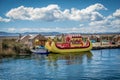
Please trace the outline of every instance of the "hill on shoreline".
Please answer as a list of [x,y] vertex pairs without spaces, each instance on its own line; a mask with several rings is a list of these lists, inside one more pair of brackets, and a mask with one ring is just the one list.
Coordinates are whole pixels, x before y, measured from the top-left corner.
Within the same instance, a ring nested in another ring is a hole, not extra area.
[[111,32],[99,33],[67,33],[53,32],[31,32],[17,33],[13,33],[0,31],[0,36],[19,36],[19,34],[24,35],[32,34],[30,35],[34,34],[38,34],[50,36],[51,34],[51,36],[55,35],[66,34],[84,34],[82,35],[87,34],[85,35],[94,34],[120,34],[120,33],[116,32],[116,33]]

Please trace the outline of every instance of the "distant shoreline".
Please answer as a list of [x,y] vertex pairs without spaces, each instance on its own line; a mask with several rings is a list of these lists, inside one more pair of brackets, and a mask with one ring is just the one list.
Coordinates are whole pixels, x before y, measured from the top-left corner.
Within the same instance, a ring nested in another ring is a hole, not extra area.
[[20,33],[6,32],[0,31],[0,37],[2,37],[7,36],[5,37],[14,36],[19,36],[19,34],[24,35],[32,34],[30,35],[35,34],[40,34],[46,36],[54,36],[52,35],[56,36],[54,35],[67,34],[75,34],[88,35],[116,35],[120,34],[120,32],[111,32],[97,33],[83,33],[73,32],[69,33],[61,32],[26,32]]
[[[120,48],[120,42],[116,43],[117,42],[113,43],[110,41],[110,37],[108,36],[114,36],[112,38],[116,36],[117,35],[119,42],[120,40],[120,35],[119,37],[120,34],[118,33],[116,34],[80,34],[84,37],[91,37],[92,35],[93,39],[93,40],[97,40],[97,39],[101,40],[101,41],[97,42],[92,42],[93,46],[92,50],[96,50],[107,49],[111,49]],[[0,56],[2,55],[6,57],[8,56],[6,55],[11,56],[16,55],[16,51],[19,52],[20,52],[21,48],[21,46],[19,45],[21,45],[18,41],[16,44],[16,40],[19,39],[19,36],[12,36],[14,35],[10,36],[11,35],[7,36],[8,35],[4,36],[1,36],[0,34],[0,50],[1,48],[0,53],[1,53]],[[5,39],[9,40],[8,41],[8,43],[9,44],[6,44],[9,48],[5,50],[2,45],[3,41],[5,44],[6,42],[4,42],[4,38]],[[30,52],[30,49],[25,47],[23,48],[22,47],[22,51],[24,49],[24,52]],[[101,39],[100,36],[103,36],[104,40],[106,38],[109,40],[105,42],[104,41],[103,43]],[[21,54],[23,55],[30,54],[28,53],[24,53],[26,54]],[[15,49],[13,52],[13,48],[15,47]],[[13,41],[13,44],[10,43]],[[10,42],[9,43],[10,40],[12,41]],[[44,34],[43,36],[45,36]],[[47,34],[46,36],[48,36]],[[52,34],[51,36],[53,36]],[[10,39],[14,39],[12,40]],[[16,49],[17,47],[17,51]],[[6,54],[3,54],[4,53]]]
[[100,47],[102,46],[97,47],[93,47],[92,50],[96,50],[107,49],[113,49],[120,48],[120,44],[119,46],[110,46]]

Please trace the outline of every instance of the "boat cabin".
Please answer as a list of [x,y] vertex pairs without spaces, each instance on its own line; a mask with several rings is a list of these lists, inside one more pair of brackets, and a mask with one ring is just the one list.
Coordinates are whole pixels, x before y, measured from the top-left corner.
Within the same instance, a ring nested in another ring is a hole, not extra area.
[[61,48],[68,48],[81,47],[85,47],[86,46],[81,35],[67,35],[63,38],[66,40],[61,43],[56,43],[57,46]]

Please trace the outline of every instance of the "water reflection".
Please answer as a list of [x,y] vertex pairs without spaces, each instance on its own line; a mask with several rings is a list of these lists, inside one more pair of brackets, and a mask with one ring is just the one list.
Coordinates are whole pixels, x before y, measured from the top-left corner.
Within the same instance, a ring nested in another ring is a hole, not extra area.
[[93,56],[91,52],[83,52],[79,53],[67,53],[57,54],[51,53],[47,55],[39,55],[37,54],[31,57],[34,57],[34,59],[39,60],[47,60],[48,66],[58,66],[58,64],[63,64],[67,65],[76,64],[89,63],[92,58],[92,56]]
[[30,56],[24,56],[12,58],[7,58],[1,59],[0,68],[0,80],[21,80],[113,80],[120,79],[120,49],[104,49],[102,50],[92,50],[91,52],[73,53],[54,54],[53,53],[49,54],[41,55],[37,54],[33,54]]
[[93,52],[94,54],[93,60],[106,60],[104,59],[110,60],[114,58],[116,58],[114,57],[118,54],[117,51],[118,53],[117,49],[109,49],[105,50],[107,49],[103,49],[101,50],[92,50],[92,54]]
[[[106,57],[110,58],[111,57],[111,53],[109,48],[108,51],[102,50],[100,50],[101,55],[100,53],[101,57],[101,58]],[[108,54],[103,54],[106,53]]]

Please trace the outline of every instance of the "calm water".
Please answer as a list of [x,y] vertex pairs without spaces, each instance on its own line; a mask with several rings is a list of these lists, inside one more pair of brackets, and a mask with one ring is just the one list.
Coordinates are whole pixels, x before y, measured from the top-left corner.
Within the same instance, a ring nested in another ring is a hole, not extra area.
[[0,59],[0,80],[94,80],[92,79],[99,80],[120,80],[120,49],[105,49],[101,50],[94,50],[90,52],[79,53],[71,54],[58,54],[40,55],[34,55],[26,57],[24,56],[12,58]]

